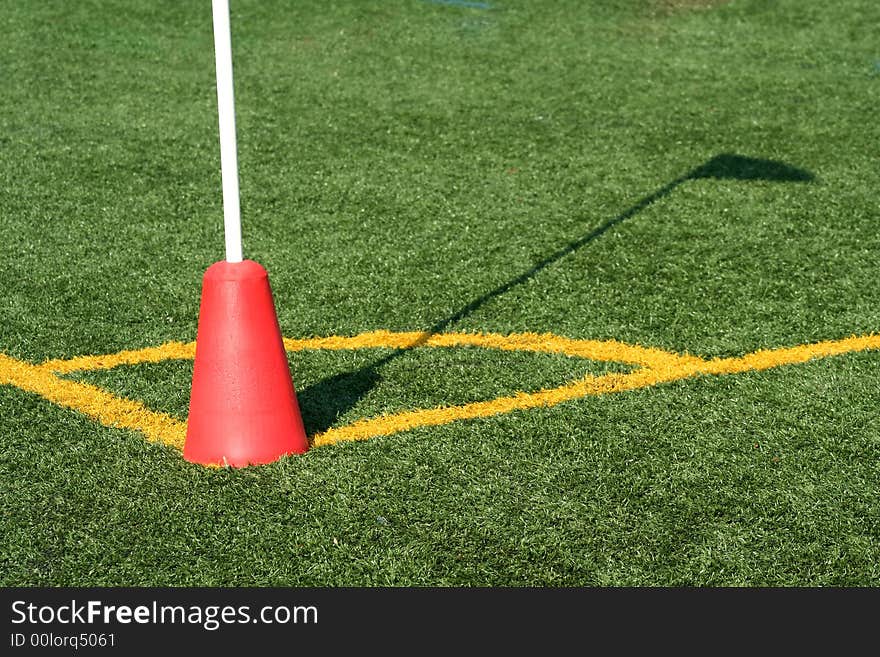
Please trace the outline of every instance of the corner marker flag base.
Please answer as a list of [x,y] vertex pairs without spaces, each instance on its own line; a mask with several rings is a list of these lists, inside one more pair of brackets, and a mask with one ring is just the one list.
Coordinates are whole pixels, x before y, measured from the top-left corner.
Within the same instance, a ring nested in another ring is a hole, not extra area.
[[220,261],[210,266],[204,273],[186,439],[183,454],[185,460],[206,465],[227,465],[236,467],[273,462],[285,454],[305,453],[309,448],[279,326],[266,270],[252,259],[239,262]]

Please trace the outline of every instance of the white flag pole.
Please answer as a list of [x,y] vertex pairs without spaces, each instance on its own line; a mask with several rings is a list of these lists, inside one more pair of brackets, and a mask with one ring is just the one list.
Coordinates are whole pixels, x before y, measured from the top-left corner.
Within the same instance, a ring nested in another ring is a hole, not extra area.
[[221,163],[226,260],[233,263],[242,261],[241,226],[235,120],[229,8],[228,0],[212,0],[215,53]]

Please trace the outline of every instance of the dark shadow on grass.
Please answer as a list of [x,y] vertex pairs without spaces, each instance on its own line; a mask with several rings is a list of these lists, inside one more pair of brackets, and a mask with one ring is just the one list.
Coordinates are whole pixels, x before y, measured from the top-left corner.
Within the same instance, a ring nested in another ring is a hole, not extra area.
[[405,349],[398,349],[379,359],[354,371],[335,375],[310,386],[297,394],[308,435],[319,433],[331,427],[338,417],[352,408],[380,382],[382,367],[408,350],[423,345],[430,336],[441,332],[474,312],[491,300],[501,296],[532,278],[548,267],[600,237],[610,229],[633,217],[657,201],[667,196],[683,183],[703,179],[782,182],[810,182],[816,179],[810,172],[782,162],[725,153],[716,156],[647,195],[627,209],[584,235],[553,252],[525,271],[506,281],[485,294],[469,302],[453,313],[434,324],[424,334]]
[[815,180],[814,175],[810,172],[785,163],[771,160],[751,158],[733,154],[721,154],[694,169],[680,181],[703,179],[707,178],[746,181],[793,182],[811,182]]
[[379,371],[380,366],[389,359],[388,357],[350,372],[344,372],[321,380],[297,392],[297,396],[304,425],[309,436],[322,432],[331,427],[339,416],[352,408],[378,384],[381,378]]

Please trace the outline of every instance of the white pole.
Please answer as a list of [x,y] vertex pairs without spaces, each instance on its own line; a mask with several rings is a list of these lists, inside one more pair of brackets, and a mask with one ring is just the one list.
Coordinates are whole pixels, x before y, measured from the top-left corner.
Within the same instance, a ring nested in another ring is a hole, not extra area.
[[231,36],[228,0],[212,0],[219,124],[219,131],[221,151],[221,168],[223,199],[226,260],[233,263],[242,261],[242,252],[238,170],[237,159],[231,45]]

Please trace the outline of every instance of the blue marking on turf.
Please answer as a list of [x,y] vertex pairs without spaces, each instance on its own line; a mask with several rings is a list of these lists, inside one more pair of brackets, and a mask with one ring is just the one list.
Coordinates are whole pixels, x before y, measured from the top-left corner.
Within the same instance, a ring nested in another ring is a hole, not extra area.
[[436,4],[450,5],[469,8],[484,9],[491,9],[492,5],[485,2],[475,2],[463,0],[424,0]]

